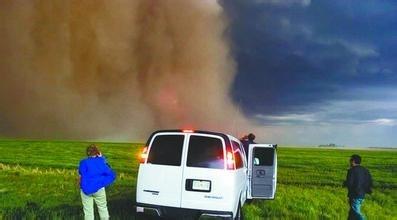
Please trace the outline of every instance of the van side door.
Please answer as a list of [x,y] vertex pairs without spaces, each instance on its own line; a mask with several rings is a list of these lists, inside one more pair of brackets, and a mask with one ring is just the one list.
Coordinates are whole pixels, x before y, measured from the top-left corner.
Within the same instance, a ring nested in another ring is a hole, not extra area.
[[250,144],[249,147],[248,168],[249,176],[248,180],[249,184],[248,191],[248,199],[274,199],[276,190],[277,176],[277,153],[276,149],[277,145],[269,144]]
[[234,157],[236,170],[236,176],[238,180],[237,183],[239,184],[237,188],[239,189],[239,195],[241,195],[241,204],[245,204],[244,203],[247,197],[247,179],[248,173],[246,157],[244,153],[244,149],[240,142],[236,139],[236,140],[231,139],[231,143],[233,150]]

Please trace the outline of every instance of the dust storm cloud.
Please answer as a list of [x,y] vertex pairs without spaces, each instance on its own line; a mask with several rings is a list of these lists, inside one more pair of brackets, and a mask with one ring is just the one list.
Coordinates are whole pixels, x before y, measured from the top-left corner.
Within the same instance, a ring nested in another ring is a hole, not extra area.
[[0,24],[0,49],[1,53],[0,66],[0,135],[13,137],[90,139],[100,138],[107,139],[143,139],[152,130],[171,128],[189,128],[224,131],[235,134],[251,125],[233,104],[229,92],[234,76],[235,64],[230,54],[228,38],[225,34],[227,20],[217,2],[212,0],[132,1],[123,0],[105,1],[96,0],[88,1],[21,1],[3,1],[1,5]]

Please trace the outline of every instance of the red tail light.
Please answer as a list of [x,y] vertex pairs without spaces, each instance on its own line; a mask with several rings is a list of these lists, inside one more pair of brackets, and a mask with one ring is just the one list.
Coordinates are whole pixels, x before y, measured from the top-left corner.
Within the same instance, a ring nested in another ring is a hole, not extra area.
[[140,155],[140,163],[145,163],[145,162],[148,157],[148,147],[144,147],[141,154]]
[[227,152],[226,157],[227,169],[232,170],[235,168],[235,162],[234,157],[232,152]]

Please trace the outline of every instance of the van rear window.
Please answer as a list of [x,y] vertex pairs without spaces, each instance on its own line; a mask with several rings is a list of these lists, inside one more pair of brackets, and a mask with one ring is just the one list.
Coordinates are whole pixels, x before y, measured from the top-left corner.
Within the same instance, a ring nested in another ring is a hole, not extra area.
[[202,136],[191,136],[189,142],[188,154],[187,161],[187,166],[192,167],[212,168],[217,169],[224,169],[223,149],[223,145],[221,139],[217,138]]
[[147,163],[164,165],[179,166],[181,165],[181,161],[184,138],[184,135],[160,135],[156,136],[150,148],[150,151],[148,156]]

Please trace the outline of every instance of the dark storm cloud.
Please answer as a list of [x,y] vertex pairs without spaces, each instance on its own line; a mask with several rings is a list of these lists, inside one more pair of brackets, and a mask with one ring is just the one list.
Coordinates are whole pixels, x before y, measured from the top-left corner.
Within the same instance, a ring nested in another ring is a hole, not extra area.
[[236,102],[243,106],[244,112],[250,115],[261,114],[280,114],[292,112],[305,112],[316,103],[323,103],[330,100],[345,100],[352,98],[353,94],[345,92],[357,88],[391,87],[397,83],[397,63],[395,58],[397,49],[397,4],[393,1],[322,1],[276,0],[250,1],[238,0],[236,1],[224,1],[223,4],[231,19],[230,32],[232,36],[234,54],[238,64],[238,73],[234,83],[233,95]]

